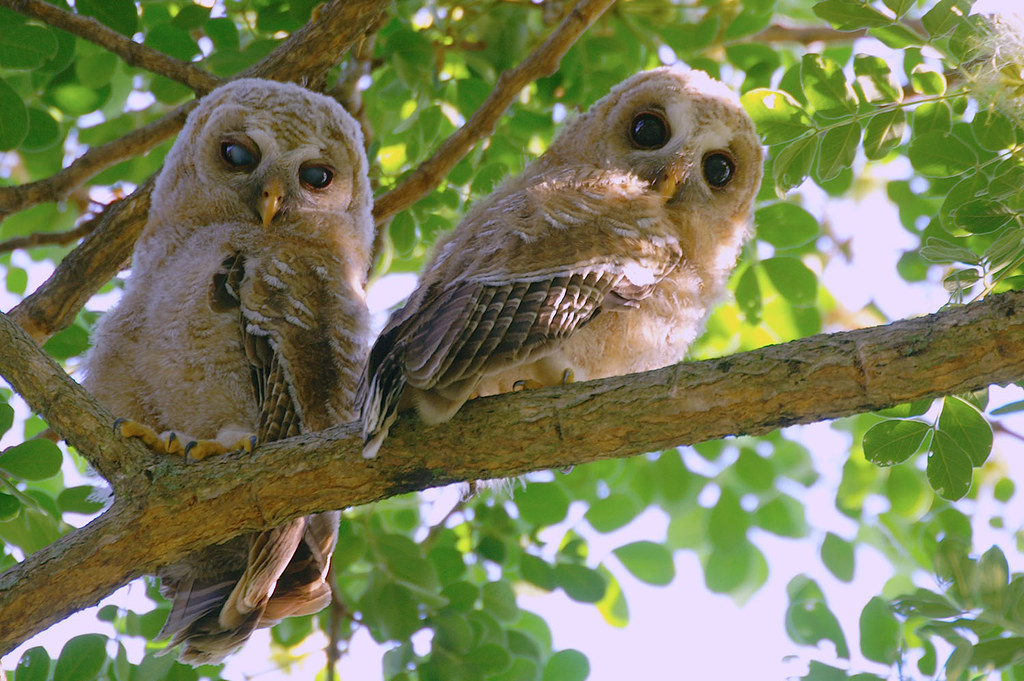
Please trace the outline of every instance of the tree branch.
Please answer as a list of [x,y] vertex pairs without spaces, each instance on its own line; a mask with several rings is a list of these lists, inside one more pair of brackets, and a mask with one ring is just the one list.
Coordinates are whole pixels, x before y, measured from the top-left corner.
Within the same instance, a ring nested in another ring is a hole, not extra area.
[[181,83],[201,95],[215,88],[223,82],[220,78],[190,63],[169,56],[147,46],[136,42],[90,17],[79,15],[59,8],[43,0],[0,0],[0,5],[65,31],[100,46],[121,58],[126,64],[144,69]]
[[[102,215],[99,227],[88,236],[79,247],[67,255],[47,281],[9,312],[10,316],[40,343],[67,326],[89,298],[120,269],[130,256],[134,244],[145,223],[153,181],[152,178],[127,198],[107,208]],[[388,4],[388,0],[332,0],[309,22],[245,75],[281,80],[301,80],[320,77],[374,23]],[[187,111],[196,103],[190,102],[164,118],[178,115],[183,123]],[[181,123],[177,123],[168,135],[180,129]]]
[[18,186],[0,188],[0,222],[8,215],[43,202],[63,200],[76,188],[100,172],[127,158],[146,153],[181,129],[188,114],[197,102],[193,101],[179,107],[156,121],[135,130],[116,140],[89,149],[69,165],[48,178]]
[[85,236],[95,229],[99,216],[85,221],[72,229],[60,232],[37,232],[23,237],[13,237],[4,241],[0,242],[0,253],[5,253],[20,249],[26,249],[44,245],[66,245]]
[[[1024,292],[1015,292],[889,325],[808,338],[714,360],[686,362],[656,371],[470,401],[449,423],[427,428],[407,413],[395,424],[378,459],[363,461],[357,423],[264,445],[251,454],[236,454],[189,465],[166,458],[143,457],[140,474],[125,479],[129,487],[104,515],[0,575],[0,654],[80,608],[93,604],[129,579],[181,557],[195,548],[224,540],[239,533],[271,527],[302,514],[365,503],[450,482],[509,476],[667,448],[730,435],[765,433],[783,426],[818,421],[1018,380],[1024,375]],[[26,398],[49,421],[54,406]],[[56,377],[63,385],[74,382],[61,371]],[[50,394],[68,387],[50,385]],[[42,352],[33,345],[24,352]]]
[[557,69],[561,59],[585,30],[596,21],[615,0],[581,0],[546,40],[515,68],[501,74],[493,91],[464,125],[440,145],[433,155],[401,180],[397,186],[378,198],[374,206],[373,213],[378,225],[410,206],[435,188],[451,170],[479,140],[491,134],[501,116],[522,89],[538,78],[551,74]]

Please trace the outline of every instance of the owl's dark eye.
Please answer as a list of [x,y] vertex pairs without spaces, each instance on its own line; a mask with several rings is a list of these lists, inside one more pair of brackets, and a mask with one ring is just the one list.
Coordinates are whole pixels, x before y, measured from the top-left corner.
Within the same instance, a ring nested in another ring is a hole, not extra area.
[[324,166],[317,165],[303,166],[299,171],[299,178],[303,184],[314,189],[324,189],[330,184],[333,178],[333,174],[332,170]]
[[723,152],[714,152],[705,156],[702,163],[704,179],[714,188],[723,188],[732,180],[735,174],[735,164],[732,158],[727,154]]
[[232,141],[224,141],[221,145],[221,156],[226,163],[232,168],[240,170],[250,169],[256,165],[256,156],[252,151],[240,142]]
[[638,148],[648,150],[661,148],[670,140],[671,133],[668,123],[662,114],[651,111],[643,111],[635,116],[630,125],[630,140]]

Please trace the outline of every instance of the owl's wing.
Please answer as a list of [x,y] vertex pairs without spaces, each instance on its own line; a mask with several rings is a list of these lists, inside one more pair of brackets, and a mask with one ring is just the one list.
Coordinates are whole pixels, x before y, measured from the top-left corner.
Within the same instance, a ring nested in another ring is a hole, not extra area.
[[651,293],[668,271],[678,263],[679,253],[670,251],[663,262],[656,263],[625,259],[619,261],[591,262],[550,271],[523,274],[508,282],[468,279],[429,287],[420,299],[395,313],[371,351],[360,389],[366,456],[374,455],[396,414],[403,391],[408,386],[424,391],[446,392],[467,399],[482,375],[528,361],[587,324],[601,311],[634,307]]
[[[332,594],[325,578],[337,540],[338,512],[329,512],[296,519],[253,536],[244,570],[238,578],[207,585],[192,583],[182,585],[175,591],[172,612],[163,631],[171,636],[171,646],[184,641],[182,660],[200,662],[216,660],[243,643],[254,628],[273,625],[285,616],[315,613],[329,603]],[[310,283],[283,259],[270,258],[273,266],[293,273],[297,291],[285,286],[281,271],[267,271],[266,262],[249,263],[242,254],[233,254],[225,259],[213,278],[209,294],[210,308],[217,312],[238,314],[245,354],[250,366],[253,392],[258,410],[257,442],[268,442],[299,434],[303,429],[302,411],[295,395],[315,394],[316,390],[303,385],[297,391],[287,365],[289,356],[322,342],[322,334],[309,320],[315,314],[300,300],[320,284]],[[334,363],[318,375],[331,379]],[[312,409],[321,422],[320,408]],[[319,358],[331,358],[331,354],[318,354]]]
[[269,442],[299,434],[301,430],[300,414],[289,388],[289,379],[280,353],[276,352],[271,343],[271,331],[266,324],[270,321],[250,304],[243,304],[241,289],[245,275],[246,257],[240,254],[233,254],[224,260],[219,270],[215,273],[210,291],[210,305],[213,310],[223,313],[236,308],[240,314],[241,335],[250,368],[253,391],[258,411],[256,442]]

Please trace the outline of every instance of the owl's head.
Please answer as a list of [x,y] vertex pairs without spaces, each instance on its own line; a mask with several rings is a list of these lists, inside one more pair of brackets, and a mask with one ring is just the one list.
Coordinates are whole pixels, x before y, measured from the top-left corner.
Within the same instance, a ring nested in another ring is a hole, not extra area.
[[692,211],[695,206],[737,219],[748,219],[763,173],[763,151],[753,123],[734,92],[704,72],[673,67],[662,67],[636,74],[618,85],[562,130],[545,155],[556,165],[592,166],[604,172],[636,178],[652,192],[663,197],[667,211]]
[[367,163],[360,126],[335,100],[293,84],[257,79],[237,79],[207,94],[189,116],[160,173],[153,192],[150,220],[161,222],[160,229],[194,230],[203,226],[227,222],[251,226],[254,231],[316,229],[338,225],[355,226],[367,233],[358,236],[368,244],[370,239],[372,196],[367,177]]

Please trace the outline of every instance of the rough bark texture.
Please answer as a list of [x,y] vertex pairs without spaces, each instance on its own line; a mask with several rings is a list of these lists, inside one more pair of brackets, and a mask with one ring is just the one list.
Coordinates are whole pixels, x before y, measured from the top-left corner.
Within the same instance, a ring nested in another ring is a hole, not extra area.
[[[270,527],[296,516],[332,508],[342,508],[455,481],[511,476],[531,471],[636,454],[731,435],[764,433],[786,425],[812,422],[1017,380],[1024,376],[1024,293],[1008,293],[936,314],[872,328],[808,338],[714,360],[683,363],[657,371],[470,401],[450,423],[425,428],[410,414],[399,419],[377,460],[364,461],[355,423],[267,445],[248,455],[232,455],[195,464],[144,454],[114,479],[117,501],[102,516],[0,575],[0,654],[80,608],[93,604],[122,584],[200,546],[221,541],[240,532]],[[81,446],[83,455],[109,469],[126,456],[137,456],[130,443],[109,442],[100,433],[106,414],[89,403],[85,419],[58,417],[82,399],[81,389],[54,364],[36,358],[32,364],[5,360],[0,369],[32,406]],[[9,319],[0,317],[0,347],[16,347],[27,356],[42,354]],[[103,451],[83,449],[94,441]]]

